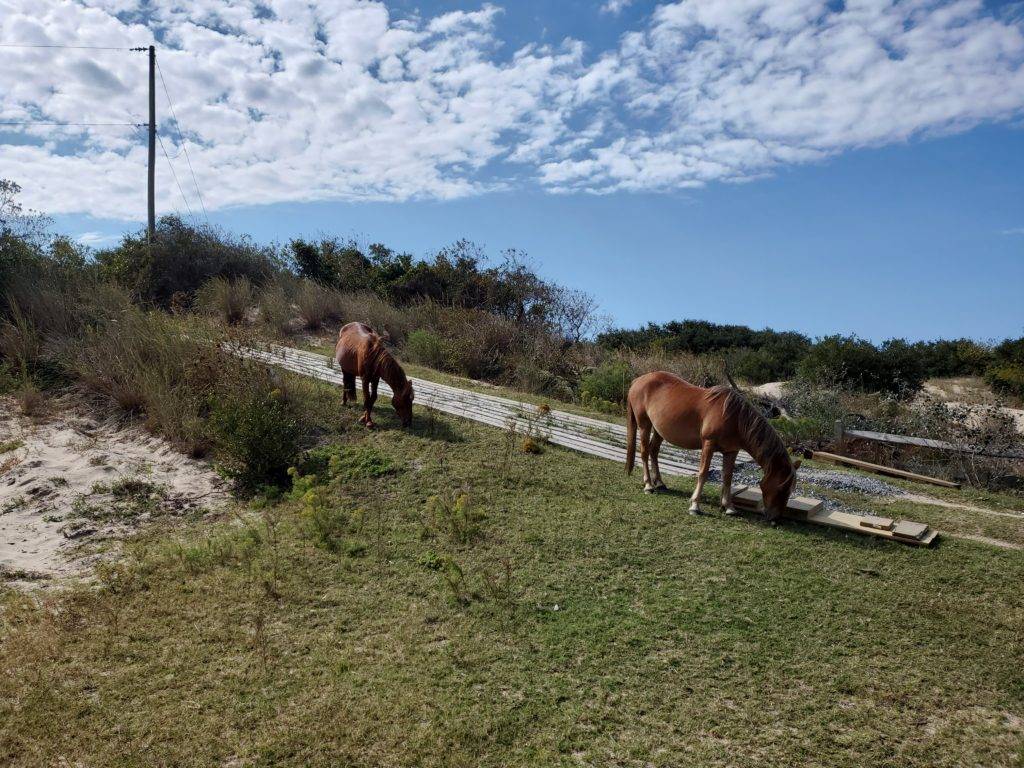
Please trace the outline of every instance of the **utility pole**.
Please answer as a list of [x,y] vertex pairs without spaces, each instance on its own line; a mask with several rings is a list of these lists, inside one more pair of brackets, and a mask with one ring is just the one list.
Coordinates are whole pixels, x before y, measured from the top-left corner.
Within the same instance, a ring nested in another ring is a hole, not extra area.
[[150,250],[155,239],[155,181],[156,147],[156,101],[155,94],[156,60],[155,46],[151,45],[147,47],[138,47],[129,49],[138,52],[148,52],[149,66],[149,75],[148,82],[149,86],[148,101],[149,112],[148,135],[148,210],[147,239]]
[[148,48],[149,62],[149,120],[148,143],[148,239],[151,248],[155,237],[155,175],[156,141],[155,75],[156,61],[155,46],[151,45]]

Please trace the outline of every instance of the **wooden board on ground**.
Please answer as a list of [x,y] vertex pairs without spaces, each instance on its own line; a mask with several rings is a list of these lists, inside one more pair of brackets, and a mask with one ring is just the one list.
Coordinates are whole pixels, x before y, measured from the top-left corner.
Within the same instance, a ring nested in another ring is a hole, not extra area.
[[[895,521],[889,518],[868,515],[864,516],[844,512],[827,510],[821,500],[805,497],[792,497],[787,507],[786,516],[790,518],[901,542],[915,546],[930,546],[937,538],[939,533],[925,524],[909,521]],[[733,495],[734,502],[741,510],[763,512],[763,501],[760,489],[744,486],[737,489]]]
[[850,466],[879,474],[908,479],[918,482],[927,483],[939,486],[958,489],[962,486],[958,483],[885,466],[826,452],[812,451],[809,458]]
[[[741,486],[732,493],[732,500],[735,505],[747,511],[764,512],[764,506],[761,490],[751,486]],[[787,505],[786,516],[802,520],[824,509],[824,503],[820,500],[807,497],[791,497]]]

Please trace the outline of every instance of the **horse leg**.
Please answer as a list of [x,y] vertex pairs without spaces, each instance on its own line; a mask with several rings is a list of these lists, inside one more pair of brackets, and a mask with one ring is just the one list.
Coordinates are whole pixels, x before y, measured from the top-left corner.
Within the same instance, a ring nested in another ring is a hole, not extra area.
[[689,509],[690,514],[697,515],[701,513],[699,502],[705,481],[708,473],[710,469],[712,457],[714,452],[712,440],[703,440],[700,465],[694,492],[691,498],[691,503]]
[[644,492],[649,493],[653,493],[654,487],[651,481],[650,462],[650,447],[652,427],[649,421],[646,425],[641,425],[640,434],[640,445],[643,468]]
[[343,405],[347,405],[350,398],[354,403],[356,399],[355,378],[355,374],[346,372],[343,372]]
[[360,421],[371,429],[374,425],[371,414],[375,398],[371,393],[371,386],[369,377],[364,376],[362,380],[362,384],[364,404],[364,414]]
[[652,485],[655,490],[666,490],[666,486],[661,476],[658,458],[660,449],[663,439],[658,430],[653,430],[649,449],[650,453],[650,458],[653,472],[652,479]]
[[728,452],[723,454],[721,505],[724,510],[726,515],[737,515],[740,513],[732,506],[731,485],[734,467],[737,456],[737,452]]

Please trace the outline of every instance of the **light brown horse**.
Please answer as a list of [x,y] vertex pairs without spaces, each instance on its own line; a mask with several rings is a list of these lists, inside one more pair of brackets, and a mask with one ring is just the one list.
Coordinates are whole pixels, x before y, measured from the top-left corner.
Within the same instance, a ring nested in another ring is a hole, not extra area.
[[380,337],[367,325],[357,322],[347,324],[341,328],[333,360],[341,369],[343,376],[343,402],[356,401],[355,376],[361,377],[365,412],[359,421],[372,429],[374,425],[371,414],[377,395],[379,381],[382,377],[393,391],[392,404],[405,428],[411,424],[414,393],[412,384],[399,364],[386,349]]
[[738,514],[732,504],[731,485],[733,471],[738,451],[745,450],[758,462],[764,472],[761,484],[766,518],[773,523],[784,512],[794,485],[799,461],[793,463],[776,431],[740,392],[727,386],[704,388],[693,385],[668,372],[653,372],[634,379],[628,394],[627,472],[631,474],[635,462],[636,434],[639,426],[642,461],[644,465],[644,491],[649,492],[665,488],[658,464],[658,455],[663,439],[684,449],[701,449],[701,457],[699,471],[689,510],[691,514],[700,514],[699,501],[714,452],[721,452],[723,457],[721,504],[727,515]]

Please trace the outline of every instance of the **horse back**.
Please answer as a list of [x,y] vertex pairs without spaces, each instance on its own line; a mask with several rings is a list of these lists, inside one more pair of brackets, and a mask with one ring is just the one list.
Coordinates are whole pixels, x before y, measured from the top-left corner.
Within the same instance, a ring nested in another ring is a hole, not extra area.
[[343,372],[362,375],[362,370],[372,348],[379,343],[379,337],[369,326],[360,322],[353,322],[347,324],[340,329],[335,351],[335,361]]
[[716,399],[709,396],[712,391],[693,384],[673,374],[661,370],[638,377],[630,387],[629,402],[641,426],[649,422],[665,440],[680,447],[691,449],[700,448],[704,439],[716,439],[722,431],[720,407],[716,409]]

